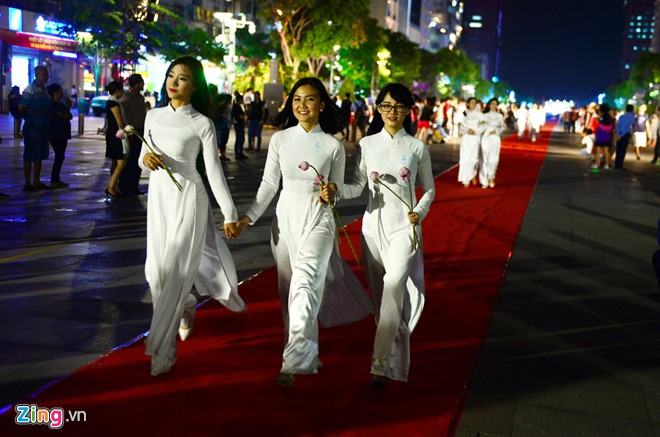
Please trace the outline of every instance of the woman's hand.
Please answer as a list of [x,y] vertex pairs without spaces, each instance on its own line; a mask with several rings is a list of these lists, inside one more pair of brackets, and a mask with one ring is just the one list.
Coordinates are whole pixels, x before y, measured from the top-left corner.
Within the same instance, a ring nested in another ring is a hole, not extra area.
[[250,224],[252,223],[252,220],[246,215],[240,217],[238,221],[237,220],[236,225],[241,231],[244,229]]
[[471,135],[475,135],[476,133],[473,129],[469,128],[468,127],[467,133]]
[[416,212],[409,211],[407,214],[408,214],[408,219],[411,225],[415,226],[416,225],[419,223],[419,214]]
[[160,155],[154,154],[150,152],[145,154],[143,161],[144,165],[150,170],[154,171],[161,168],[165,169],[165,163]]
[[242,229],[234,223],[225,223],[224,226],[225,237],[232,239],[236,239],[240,234]]
[[333,182],[324,184],[320,187],[320,191],[319,202],[325,204],[330,203],[334,204],[335,196],[337,191],[337,187]]

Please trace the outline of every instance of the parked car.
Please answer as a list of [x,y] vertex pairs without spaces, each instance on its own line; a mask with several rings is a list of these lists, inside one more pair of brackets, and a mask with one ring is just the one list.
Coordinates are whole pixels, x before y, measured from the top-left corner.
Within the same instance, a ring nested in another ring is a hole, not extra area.
[[109,96],[107,95],[98,96],[93,98],[91,104],[92,111],[95,116],[100,116],[105,114],[107,101]]

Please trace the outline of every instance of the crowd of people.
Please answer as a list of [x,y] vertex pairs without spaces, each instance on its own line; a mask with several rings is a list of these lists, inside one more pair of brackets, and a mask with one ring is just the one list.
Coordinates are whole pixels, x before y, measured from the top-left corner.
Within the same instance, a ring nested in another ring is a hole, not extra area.
[[660,165],[658,160],[660,152],[658,141],[660,126],[660,108],[649,112],[648,106],[643,103],[638,105],[636,109],[634,105],[628,103],[622,111],[610,107],[607,103],[599,104],[594,103],[577,109],[571,108],[563,113],[561,118],[565,133],[578,133],[582,136],[581,145],[585,147],[581,149],[582,154],[590,161],[591,170],[620,170],[624,168],[624,163],[629,145],[635,148],[635,160],[641,160],[643,148],[649,148],[653,150],[653,157],[650,164]]

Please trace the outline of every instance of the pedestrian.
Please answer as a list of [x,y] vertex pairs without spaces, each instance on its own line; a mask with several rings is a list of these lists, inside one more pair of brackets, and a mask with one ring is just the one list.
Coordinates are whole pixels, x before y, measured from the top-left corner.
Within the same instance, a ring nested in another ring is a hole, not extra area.
[[635,118],[633,114],[634,108],[632,104],[628,104],[625,109],[625,113],[618,118],[616,125],[616,148],[614,169],[619,170],[623,169],[623,164],[632,133],[632,127],[635,122]]
[[75,107],[77,104],[77,89],[74,83],[72,85],[70,93],[70,103],[69,107]]
[[268,117],[268,111],[263,100],[261,100],[260,91],[255,91],[253,95],[253,100],[248,109],[247,120],[248,118],[248,150],[255,150],[254,143],[256,138],[256,152],[261,152],[262,134],[262,129],[264,124]]
[[[425,297],[422,244],[420,223],[427,214],[435,195],[435,189],[429,150],[424,141],[409,134],[411,109],[415,104],[411,93],[403,84],[391,83],[383,87],[376,100],[377,114],[372,121],[367,136],[360,141],[353,182],[344,186],[340,193],[343,199],[360,197],[366,184],[369,188],[369,200],[363,219],[361,243],[366,276],[371,291],[377,326],[371,363],[371,385],[377,388],[385,388],[388,379],[407,381],[410,362],[409,350],[410,336],[422,313]],[[414,189],[416,177],[421,181],[423,196],[417,202]]]
[[221,161],[231,161],[226,155],[226,149],[228,142],[231,124],[231,95],[224,93],[218,95],[217,99],[217,103],[215,124],[218,143],[218,147]]
[[596,149],[591,167],[593,169],[597,169],[601,166],[601,158],[604,162],[603,169],[610,169],[610,149],[612,142],[612,136],[614,125],[614,120],[610,114],[610,109],[608,104],[602,103],[598,109],[598,115],[597,122],[594,133],[595,137],[595,141],[594,145]]
[[431,120],[434,115],[434,111],[436,100],[435,96],[430,96],[426,98],[425,104],[422,109],[419,116],[417,127],[416,137],[428,144],[430,144],[429,139],[429,135],[432,135],[433,131],[431,127]]
[[647,106],[646,104],[641,104],[638,108],[638,112],[635,118],[632,130],[633,136],[632,136],[635,148],[636,156],[637,161],[641,159],[641,148],[646,147],[650,136],[650,123],[648,115],[646,114]]
[[[126,118],[125,123],[131,125],[140,136],[144,136],[144,126],[147,109],[147,104],[142,93],[145,84],[144,80],[140,74],[137,73],[129,75],[128,80],[129,90],[122,95],[121,104],[125,112]],[[141,140],[135,135],[128,137],[129,143],[129,153],[126,159],[126,165],[119,177],[119,189],[125,196],[135,196],[145,194],[140,190],[139,183],[142,171],[138,161],[142,146]]]
[[518,137],[521,141],[528,123],[528,110],[523,102],[518,108],[514,115],[517,125]]
[[18,86],[13,86],[8,96],[8,104],[10,113],[14,119],[14,138],[22,138],[22,133],[21,129],[22,119],[21,114],[19,110],[19,106],[21,95],[20,90]]
[[357,130],[361,131],[360,132],[360,138],[366,137],[366,126],[368,119],[368,109],[363,96],[358,94],[355,101],[351,104],[352,119],[351,128],[351,137],[350,141],[355,143],[357,136]]
[[499,102],[495,97],[488,102],[483,115],[483,119],[484,123],[483,128],[484,132],[481,141],[480,149],[481,153],[481,158],[479,162],[479,180],[483,188],[494,188],[497,169],[499,162],[501,143],[500,134],[505,130],[504,117],[498,110]]
[[342,131],[343,137],[344,135],[344,140],[349,138],[349,131],[351,123],[351,108],[352,102],[350,98],[350,93],[346,92],[344,98],[341,102],[341,106],[340,108],[343,115],[343,122],[345,127]]
[[105,190],[106,200],[110,197],[117,198],[124,195],[119,186],[119,178],[126,165],[127,159],[130,149],[129,139],[121,140],[116,135],[119,129],[124,129],[127,117],[120,101],[123,94],[123,88],[121,83],[117,81],[111,81],[106,85],[105,89],[109,96],[106,105],[106,112],[107,128],[105,133],[106,145],[106,157],[112,160],[110,171],[111,176],[108,185]]
[[48,139],[48,127],[50,116],[51,100],[45,86],[50,76],[45,66],[38,66],[34,68],[35,78],[22,93],[19,105],[19,111],[26,122],[23,128],[24,149],[23,153],[24,167],[23,165],[25,183],[22,191],[34,191],[49,188],[40,181],[40,176],[43,160],[48,159],[49,154]]
[[[211,102],[203,67],[197,59],[190,56],[181,56],[169,65],[162,89],[163,105],[148,112],[145,123],[145,139],[158,154],[143,146],[139,161],[143,168],[150,171],[147,211],[147,250],[145,273],[152,294],[153,312],[149,335],[146,341],[146,354],[151,356],[151,376],[169,372],[176,360],[176,333],[184,340],[191,334],[197,300],[191,292],[193,285],[199,294],[211,296],[232,311],[242,311],[247,308],[237,292],[237,275],[231,255],[214,223],[210,202],[202,179],[195,166],[198,154],[202,152],[210,186],[224,216],[224,233],[227,238],[236,238],[241,231],[236,227],[237,213],[218,157],[215,125],[210,118]],[[181,188],[177,187],[171,177],[176,179]]]
[[243,106],[243,99],[241,95],[237,90],[234,94],[234,99],[231,112],[231,121],[234,127],[235,133],[235,143],[234,147],[235,151],[235,156],[237,160],[242,160],[247,158],[243,148],[245,140],[245,112]]
[[58,84],[52,84],[47,87],[47,91],[51,99],[50,119],[48,135],[49,141],[55,154],[51,175],[50,189],[69,187],[67,183],[61,181],[60,174],[66,151],[68,139],[71,139],[71,124],[70,120],[73,118],[68,105],[62,103],[63,93],[62,87]]
[[649,147],[653,147],[653,158],[651,162],[652,164],[657,165],[658,158],[660,154],[660,144],[658,144],[658,135],[660,127],[660,109],[656,109],[651,118],[650,125],[650,136]]
[[[350,306],[351,298],[339,307],[333,308],[323,305],[324,291],[336,302],[340,294],[362,296],[368,306],[368,299],[359,282],[347,266],[340,272],[333,270],[341,261],[337,248],[333,215],[327,203],[335,201],[330,195],[319,200],[319,178],[311,171],[302,171],[312,166],[340,191],[344,180],[345,152],[341,143],[333,136],[344,128],[341,110],[331,101],[324,85],[319,79],[309,77],[298,80],[292,89],[284,108],[275,118],[274,124],[282,129],[271,137],[263,177],[255,199],[246,213],[239,220],[238,225],[242,227],[255,223],[263,214],[282,184],[274,218],[271,245],[277,267],[280,298],[284,320],[285,344],[281,369],[277,379],[279,386],[290,387],[294,382],[294,374],[315,374],[322,365],[319,359],[318,328],[319,311],[321,307],[340,317],[353,313]],[[358,305],[355,309],[356,318],[350,317],[344,321],[330,320],[324,325],[350,323],[371,313]],[[332,276],[327,272],[332,269]]]
[[460,130],[462,134],[460,148],[458,181],[462,183],[465,188],[469,187],[471,183],[476,185],[476,179],[479,160],[480,142],[484,126],[482,113],[478,111],[476,98],[472,97],[466,101],[467,108],[460,126]]

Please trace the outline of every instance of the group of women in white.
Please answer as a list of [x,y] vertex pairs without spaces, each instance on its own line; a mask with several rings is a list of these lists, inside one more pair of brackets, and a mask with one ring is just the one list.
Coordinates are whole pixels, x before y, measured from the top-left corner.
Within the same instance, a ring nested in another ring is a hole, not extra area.
[[[168,69],[162,93],[165,103],[147,114],[140,165],[150,171],[147,219],[147,257],[144,271],[153,297],[153,316],[145,352],[151,356],[151,374],[155,376],[169,371],[176,362],[177,332],[183,341],[192,333],[197,300],[191,293],[193,285],[199,294],[211,296],[234,312],[247,309],[238,292],[236,270],[229,250],[214,225],[208,196],[194,163],[199,152],[203,153],[210,186],[224,216],[224,236],[235,239],[248,225],[257,222],[282,186],[272,225],[271,247],[277,265],[279,293],[285,326],[285,345],[277,384],[292,387],[297,374],[317,373],[322,364],[319,358],[318,327],[352,323],[373,313],[377,324],[371,365],[371,386],[385,388],[388,379],[407,381],[410,361],[409,339],[424,307],[423,255],[420,223],[427,214],[435,194],[429,151],[425,144],[409,135],[410,113],[414,102],[410,91],[401,84],[388,84],[375,100],[378,112],[367,136],[363,138],[352,184],[344,184],[344,148],[334,135],[343,129],[342,115],[318,78],[306,78],[296,82],[275,122],[282,129],[271,138],[262,181],[250,208],[239,218],[219,161],[214,125],[209,116],[209,92],[201,62],[187,55],[172,62]],[[364,214],[361,245],[371,299],[337,250],[336,229],[331,208],[339,199],[358,197],[367,185],[369,189],[369,201]],[[420,179],[423,195],[417,201],[414,188],[415,180]]]
[[482,113],[478,108],[476,98],[469,98],[467,102],[467,109],[460,124],[461,138],[459,166],[458,180],[466,188],[472,184],[477,186],[477,178],[483,188],[494,188],[500,152],[501,143],[500,134],[505,128],[503,115],[498,111],[498,99],[491,99]]

